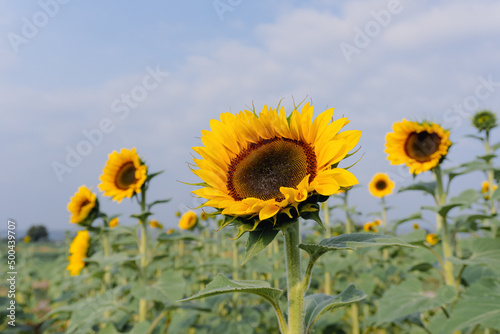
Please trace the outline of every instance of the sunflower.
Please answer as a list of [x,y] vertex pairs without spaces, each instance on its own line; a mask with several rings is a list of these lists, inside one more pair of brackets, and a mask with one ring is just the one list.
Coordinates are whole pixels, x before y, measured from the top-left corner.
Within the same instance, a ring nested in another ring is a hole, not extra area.
[[163,227],[162,223],[161,225],[157,220],[151,220],[150,222],[150,226],[153,228],[158,228],[162,229]]
[[376,197],[380,197],[380,198],[391,194],[393,189],[395,185],[393,181],[391,180],[387,174],[381,173],[377,173],[372,179],[370,183],[369,184],[369,190],[372,195]]
[[198,219],[196,213],[192,211],[187,211],[181,218],[179,222],[179,228],[183,229],[184,230],[190,230],[194,228],[197,223]]
[[[283,106],[278,110],[264,106],[260,115],[246,109],[237,114],[223,113],[220,121],[214,120],[210,121],[211,131],[202,130],[203,147],[193,147],[194,151],[200,155],[202,159],[193,159],[197,168],[192,171],[204,181],[202,188],[192,192],[196,195],[207,200],[202,206],[217,208],[219,212],[227,217],[226,221],[237,221],[251,224],[255,227],[261,221],[271,219],[276,223],[277,215],[283,211],[290,219],[294,215],[290,209],[295,207],[295,215],[300,211],[299,204],[304,203],[315,195],[329,196],[340,191],[342,187],[349,187],[359,182],[350,171],[335,167],[359,141],[361,131],[354,130],[338,133],[349,122],[345,117],[330,123],[333,113],[333,108],[323,112],[312,122],[313,107],[306,103],[300,112],[295,109],[287,119]],[[313,211],[309,205],[307,209]]]
[[496,115],[492,112],[488,110],[478,111],[473,117],[472,119],[472,123],[481,133],[481,131],[485,131],[489,132],[489,131],[497,126],[496,121]]
[[433,246],[434,245],[436,245],[438,243],[439,239],[436,234],[432,233],[428,234],[427,234],[426,238],[426,242]]
[[378,225],[376,221],[375,222],[371,222],[365,223],[363,227],[363,231],[368,232],[378,232],[378,227],[377,227],[379,224]]
[[101,182],[98,187],[102,192],[103,190],[105,196],[110,196],[119,203],[126,197],[130,198],[137,193],[141,193],[141,188],[147,178],[147,168],[140,159],[136,152],[135,148],[130,149],[132,150],[122,149],[119,153],[114,151],[110,154],[106,165],[100,178]]
[[80,271],[84,268],[85,264],[86,263],[82,260],[87,257],[87,253],[89,246],[89,242],[90,238],[88,230],[79,231],[71,243],[69,251],[71,255],[68,257],[69,263],[66,269],[70,272],[71,276],[79,275]]
[[71,199],[67,206],[68,211],[71,213],[70,222],[80,224],[93,219],[91,218],[96,216],[93,214],[98,212],[98,202],[95,194],[90,191],[85,185],[79,187],[77,191]]
[[112,219],[109,222],[109,227],[112,228],[113,228],[119,225],[119,219],[116,217]]
[[[484,195],[485,193],[484,198],[487,200],[489,200],[490,196],[489,195],[490,189],[490,185],[488,181],[483,181],[482,183],[482,187],[481,191]],[[492,191],[495,191],[498,187],[497,185],[493,184],[492,187]]]
[[449,137],[449,131],[443,129],[440,125],[429,122],[417,123],[405,119],[393,125],[393,133],[386,134],[386,147],[385,151],[388,155],[388,160],[394,165],[405,164],[409,167],[412,174],[418,174],[429,170],[437,166],[445,157],[451,144]]

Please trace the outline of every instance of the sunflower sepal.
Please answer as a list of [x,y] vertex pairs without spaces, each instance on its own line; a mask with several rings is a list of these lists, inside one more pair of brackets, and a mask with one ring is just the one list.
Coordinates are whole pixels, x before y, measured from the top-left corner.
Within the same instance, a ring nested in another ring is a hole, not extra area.
[[326,229],[323,223],[319,214],[320,210],[318,204],[314,203],[305,203],[300,209],[300,216],[304,219],[309,220],[313,220],[325,231],[327,230]]
[[274,229],[273,227],[266,224],[266,226],[259,230],[250,231],[249,234],[246,245],[245,256],[243,261],[241,265],[245,264],[247,261],[259,253],[267,247],[275,238],[279,231]]

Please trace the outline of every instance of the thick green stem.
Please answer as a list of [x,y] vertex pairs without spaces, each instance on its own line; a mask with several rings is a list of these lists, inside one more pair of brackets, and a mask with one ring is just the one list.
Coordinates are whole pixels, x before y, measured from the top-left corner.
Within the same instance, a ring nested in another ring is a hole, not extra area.
[[[144,285],[147,286],[147,223],[146,219],[141,219],[140,223],[141,233],[140,245],[139,250],[141,257],[140,261],[141,273],[142,280]],[[143,299],[139,299],[139,322],[142,322],[146,321],[147,315],[147,300]],[[142,191],[140,205],[141,203],[141,213],[142,215],[145,211],[146,204],[145,191]]]
[[[491,215],[497,214],[496,213],[495,201],[492,197],[495,190],[494,187],[494,173],[491,159],[490,161],[489,159],[488,164],[491,168],[487,172],[489,188],[488,187],[488,192],[489,210]],[[485,146],[486,154],[489,155],[491,154],[490,137],[489,131],[486,131]],[[496,225],[489,222],[491,226],[492,235],[495,239],[497,231]]]
[[351,303],[351,317],[352,323],[351,330],[351,334],[358,334],[360,333],[359,322],[359,310],[358,305],[357,303],[353,303],[352,305]]
[[[436,222],[439,230],[440,227],[442,242],[444,267],[443,267],[446,284],[456,286],[455,279],[453,275],[453,266],[449,259],[452,255],[449,232],[447,223],[445,217],[442,217],[438,212],[436,215]],[[443,190],[442,174],[439,166],[434,168],[434,173],[436,180],[437,184],[436,195],[436,203],[438,207],[445,204],[447,195]]]
[[[326,230],[325,234],[325,238],[330,238],[331,236],[330,219],[328,201],[326,201],[322,203],[322,208],[324,215],[323,223],[324,223]],[[324,288],[325,294],[330,295],[331,293],[331,275],[327,268],[325,268],[324,279]]]
[[386,231],[387,233],[387,208],[385,200],[385,197],[383,197],[381,198],[382,212],[382,224],[384,234]]
[[[110,245],[108,231],[104,231],[102,240],[103,244],[103,250],[105,258],[108,258],[110,255]],[[109,287],[111,279],[110,267],[109,265],[104,268],[105,272],[103,280],[104,284],[103,287],[105,292]],[[109,318],[111,314],[109,309],[104,312],[104,317],[105,319]]]
[[300,231],[298,220],[287,228],[284,233],[285,253],[287,271],[288,305],[288,318],[289,334],[303,334],[303,301],[305,290],[304,292],[301,283],[301,266],[300,251],[298,247]]
[[235,240],[232,244],[232,252],[233,270],[233,280],[237,280],[238,278],[238,246],[236,241]]

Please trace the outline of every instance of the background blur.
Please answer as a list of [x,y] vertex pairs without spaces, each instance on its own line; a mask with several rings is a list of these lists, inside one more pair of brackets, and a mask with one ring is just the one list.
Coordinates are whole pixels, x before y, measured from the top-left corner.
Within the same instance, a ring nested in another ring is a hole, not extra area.
[[[234,0],[119,2],[53,0],[0,2],[0,142],[2,162],[0,177],[1,231],[5,231],[8,218],[16,220],[20,231],[34,224],[44,224],[51,231],[71,229],[67,204],[80,185],[84,184],[96,190],[109,152],[135,146],[151,172],[165,170],[152,184],[149,197],[153,199],[173,198],[169,204],[156,207],[154,217],[167,227],[177,225],[176,211],[183,212],[200,203],[189,195],[194,188],[178,181],[199,182],[188,166],[193,154],[191,147],[200,145],[200,130],[209,128],[209,121],[224,112],[236,112],[254,104],[258,112],[264,104],[276,106],[280,99],[290,113],[294,101],[312,100],[316,114],[328,107],[336,107],[335,117],[346,116],[352,121],[346,128],[362,130],[360,161],[352,170],[361,183],[349,197],[365,214],[377,210],[379,201],[368,194],[367,184],[376,172],[387,172],[399,187],[413,182],[407,169],[389,165],[384,152],[385,134],[391,131],[392,123],[403,118],[414,120],[431,119],[452,130],[451,141],[460,143],[460,152],[452,147],[445,168],[467,161],[482,150],[478,143],[463,136],[475,132],[470,126],[470,116],[479,109],[500,110],[500,3],[496,1],[418,1],[400,0],[334,1]],[[412,202],[412,193],[387,198],[388,204],[396,208],[388,214],[393,219],[417,210],[424,202]],[[127,217],[129,205],[118,205],[98,194],[102,207],[108,214],[123,213],[121,224],[136,223]],[[461,182],[480,186],[483,176],[464,176]],[[452,193],[459,193],[461,185],[457,181]],[[500,138],[491,138],[494,145]]]

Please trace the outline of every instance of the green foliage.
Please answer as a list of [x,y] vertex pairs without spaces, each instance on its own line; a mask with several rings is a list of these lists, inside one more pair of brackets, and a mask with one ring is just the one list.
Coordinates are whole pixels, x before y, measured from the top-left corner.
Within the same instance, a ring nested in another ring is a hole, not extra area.
[[31,239],[32,242],[44,241],[48,240],[49,235],[47,230],[45,226],[43,225],[33,225],[28,229],[27,234]]

